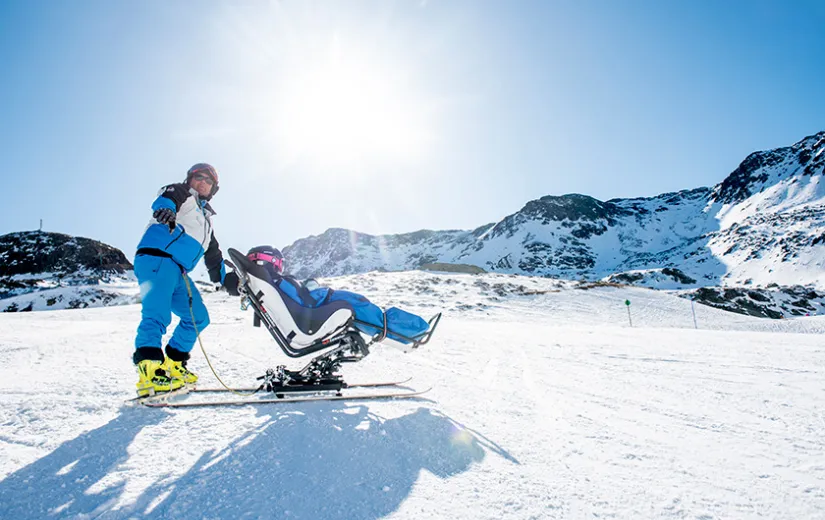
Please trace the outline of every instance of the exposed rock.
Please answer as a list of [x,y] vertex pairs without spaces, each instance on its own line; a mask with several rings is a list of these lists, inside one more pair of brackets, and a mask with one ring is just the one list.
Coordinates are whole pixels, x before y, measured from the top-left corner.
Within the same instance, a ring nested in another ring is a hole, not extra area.
[[122,274],[134,268],[121,251],[113,247],[91,239],[71,236],[63,234],[37,231],[12,233],[0,236],[0,278],[21,274],[36,274],[45,272],[70,274],[85,271],[101,274]]
[[486,273],[485,270],[477,266],[466,264],[436,263],[428,263],[420,265],[420,269],[424,270],[444,272],[450,272],[470,274],[479,274]]
[[125,280],[133,280],[131,263],[120,250],[95,240],[56,233],[38,232],[20,232],[0,236],[0,312],[22,312],[37,309],[81,308],[131,302],[135,299],[118,291],[100,286],[107,283]]

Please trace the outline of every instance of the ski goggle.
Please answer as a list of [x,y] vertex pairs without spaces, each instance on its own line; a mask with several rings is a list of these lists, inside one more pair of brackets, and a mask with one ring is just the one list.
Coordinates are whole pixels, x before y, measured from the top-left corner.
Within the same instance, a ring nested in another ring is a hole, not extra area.
[[214,186],[215,182],[211,175],[200,173],[198,173],[193,176],[193,179],[205,182],[210,186]]
[[205,163],[200,163],[193,166],[187,173],[190,178],[195,175],[203,173],[209,175],[213,180],[216,185],[219,181],[217,172],[212,166]]
[[248,259],[253,262],[260,261],[266,262],[272,264],[280,273],[283,269],[283,257],[278,257],[264,253],[253,253],[248,255]]

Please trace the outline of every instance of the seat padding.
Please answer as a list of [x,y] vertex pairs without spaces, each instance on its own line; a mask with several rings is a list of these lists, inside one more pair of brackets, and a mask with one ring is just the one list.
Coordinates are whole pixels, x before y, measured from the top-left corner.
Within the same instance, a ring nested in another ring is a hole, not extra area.
[[344,327],[355,316],[352,306],[346,302],[331,302],[315,308],[304,307],[293,300],[276,286],[269,272],[261,266],[251,261],[238,251],[230,248],[228,253],[239,269],[248,275],[250,288],[260,297],[262,305],[290,344],[299,347],[309,346]]
[[354,315],[351,305],[346,302],[340,301],[331,302],[315,308],[303,307],[269,282],[249,273],[249,282],[252,289],[258,294],[262,304],[267,312],[272,318],[282,333],[294,346],[307,346],[335,332],[347,324]]

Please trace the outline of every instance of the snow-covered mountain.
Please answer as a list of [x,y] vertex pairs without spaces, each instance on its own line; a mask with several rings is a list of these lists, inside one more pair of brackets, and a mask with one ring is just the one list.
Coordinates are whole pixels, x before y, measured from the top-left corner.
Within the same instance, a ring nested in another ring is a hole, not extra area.
[[56,233],[35,231],[13,233],[0,236],[0,311],[8,312],[53,309],[80,308],[136,302],[138,290],[132,271],[132,265],[121,251],[113,247],[91,239]]
[[[403,234],[375,236],[338,228],[297,241],[284,249],[290,272],[299,277],[328,277],[375,271],[398,271],[422,268],[463,269],[473,266],[501,273],[620,283],[660,289],[687,290],[683,295],[711,305],[762,316],[819,314],[825,288],[825,186],[821,186],[825,170],[825,131],[787,147],[751,154],[721,184],[647,198],[600,200],[584,195],[545,196],[529,202],[516,213],[473,230],[421,231]],[[0,311],[87,307],[134,302],[138,292],[128,261],[120,251],[95,241],[52,233],[30,232],[0,236]],[[724,297],[735,286],[741,287],[733,304]],[[698,291],[708,286],[720,289]]]
[[[699,188],[647,198],[600,200],[584,195],[545,196],[527,203],[520,211],[471,231],[420,231],[408,234],[373,236],[343,229],[330,229],[321,235],[301,239],[283,249],[291,270],[299,276],[331,276],[378,270],[410,270],[431,262],[471,264],[499,272],[593,280],[625,272],[668,269],[681,274],[673,279],[675,288],[727,285],[812,285],[825,288],[825,162],[825,131],[787,147],[752,153],[723,182],[711,188]],[[644,285],[647,277],[635,282]]]
[[[137,305],[36,313],[0,314],[0,519],[236,519],[285,518],[298,520],[405,519],[504,520],[609,518],[620,519],[755,519],[792,520],[825,518],[825,368],[822,361],[823,317],[764,320],[697,305],[695,326],[690,302],[666,292],[491,273],[479,275],[406,272],[361,274],[329,281],[335,287],[360,291],[382,306],[397,305],[426,317],[442,309],[445,315],[431,342],[408,355],[380,344],[362,362],[345,365],[343,372],[350,383],[411,378],[409,387],[432,390],[418,400],[296,403],[211,409],[151,410],[123,406],[134,393],[135,371],[131,361],[132,344],[141,309]],[[229,386],[249,386],[267,369],[282,364],[298,369],[306,363],[283,355],[265,330],[252,327],[250,313],[239,310],[238,300],[221,292],[204,294],[212,323],[201,336],[215,370]],[[189,366],[200,375],[202,387],[219,387],[197,345]]]

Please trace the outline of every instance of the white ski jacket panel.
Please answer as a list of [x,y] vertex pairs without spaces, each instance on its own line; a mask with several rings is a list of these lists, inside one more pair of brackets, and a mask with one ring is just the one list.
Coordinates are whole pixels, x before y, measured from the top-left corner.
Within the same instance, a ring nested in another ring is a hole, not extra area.
[[218,243],[214,236],[212,217],[216,214],[207,201],[201,200],[196,190],[185,184],[173,184],[162,188],[152,206],[153,212],[162,208],[167,208],[176,212],[175,228],[170,231],[169,226],[159,223],[153,218],[148,225],[138,246],[138,250],[143,249],[158,250],[167,254],[187,271],[191,271],[204,255],[211,280],[215,282],[222,282],[225,271],[223,260]]

